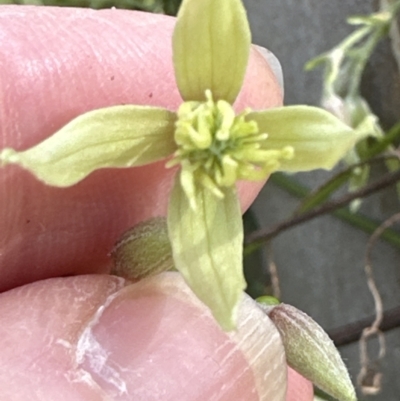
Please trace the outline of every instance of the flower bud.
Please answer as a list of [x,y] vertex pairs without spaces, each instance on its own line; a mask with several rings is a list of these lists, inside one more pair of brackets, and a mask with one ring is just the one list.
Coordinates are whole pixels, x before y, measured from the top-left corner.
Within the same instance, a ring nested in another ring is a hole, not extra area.
[[270,306],[263,304],[258,305],[266,312],[277,328],[280,333],[285,350],[288,365],[306,378],[313,382],[319,388],[333,397],[341,401],[356,401],[355,391],[346,368],[339,354],[332,341],[324,331],[313,319],[303,312],[292,306],[284,304],[276,306]]
[[131,280],[139,279],[165,271],[172,269],[174,266],[171,247],[167,229],[166,219],[163,217],[156,217],[138,224],[124,233],[114,247],[110,254],[114,262],[114,267],[111,273]]

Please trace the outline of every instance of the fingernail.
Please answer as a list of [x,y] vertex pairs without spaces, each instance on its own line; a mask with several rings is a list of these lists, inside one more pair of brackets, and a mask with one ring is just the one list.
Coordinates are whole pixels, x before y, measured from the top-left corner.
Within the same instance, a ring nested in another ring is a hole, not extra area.
[[193,294],[178,273],[162,273],[142,280],[113,294],[95,316],[84,331],[78,343],[77,364],[86,381],[90,378],[107,396],[116,401],[140,400],[153,401],[164,399],[183,399],[187,401],[202,399],[226,400],[230,399],[263,400],[280,400],[284,398],[286,383],[286,366],[283,348],[279,334],[267,316],[254,305],[254,301],[246,296],[239,309],[239,321],[237,331],[232,333],[222,331],[208,309]]
[[255,46],[257,50],[263,57],[267,62],[271,68],[273,72],[276,77],[279,84],[282,89],[283,92],[284,90],[284,81],[283,72],[281,64],[276,56],[272,52],[265,48],[257,45],[255,45]]

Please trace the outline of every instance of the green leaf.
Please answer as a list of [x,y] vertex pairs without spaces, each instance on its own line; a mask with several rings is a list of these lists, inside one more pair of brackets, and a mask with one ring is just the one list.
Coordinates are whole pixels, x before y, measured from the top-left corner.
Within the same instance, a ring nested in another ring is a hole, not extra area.
[[263,144],[263,148],[278,150],[291,145],[294,149],[294,158],[280,160],[279,170],[288,172],[305,171],[321,168],[330,169],[361,139],[367,135],[365,130],[358,131],[354,130],[329,113],[319,108],[307,106],[291,106],[250,113],[247,117],[248,120],[255,120],[258,124],[260,132],[267,133],[268,137]]
[[173,59],[177,84],[183,100],[205,101],[205,90],[210,89],[215,101],[222,99],[231,103],[236,99],[242,85],[247,66],[251,41],[251,36],[245,10],[240,0],[184,0],[178,13],[178,17],[173,36]]
[[198,298],[210,308],[214,316],[224,330],[231,330],[235,328],[237,307],[246,286],[243,274],[242,263],[243,231],[240,207],[235,188],[221,188],[225,198],[219,199],[209,190],[201,186],[196,187],[195,195],[196,211],[192,208],[177,176],[170,198],[168,214],[168,229],[172,247],[175,265]]
[[175,113],[159,108],[128,105],[106,108],[92,111],[82,115],[73,120],[53,135],[37,145],[25,151],[19,152],[9,148],[4,149],[0,154],[0,161],[4,164],[14,163],[23,166],[47,184],[60,187],[70,186],[82,180],[92,172],[101,168],[116,167],[120,168],[143,165],[165,158],[173,153],[176,149],[173,134],[176,117]]

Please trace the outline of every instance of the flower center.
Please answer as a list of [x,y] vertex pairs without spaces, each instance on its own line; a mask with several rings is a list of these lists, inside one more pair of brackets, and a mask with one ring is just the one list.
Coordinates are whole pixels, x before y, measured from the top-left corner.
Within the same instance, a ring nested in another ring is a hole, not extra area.
[[280,150],[268,150],[261,148],[269,136],[265,133],[260,133],[256,122],[245,120],[251,110],[246,110],[236,116],[232,107],[228,102],[221,100],[214,102],[211,91],[206,90],[206,102],[199,102],[191,101],[183,103],[178,110],[175,134],[175,141],[178,147],[173,159],[167,164],[168,167],[178,164],[182,166],[181,181],[188,195],[193,192],[195,184],[199,183],[210,189],[217,197],[224,197],[220,188],[233,186],[239,179],[253,180],[265,179],[268,174],[279,166],[279,159],[283,157],[291,157],[294,151],[291,147]]

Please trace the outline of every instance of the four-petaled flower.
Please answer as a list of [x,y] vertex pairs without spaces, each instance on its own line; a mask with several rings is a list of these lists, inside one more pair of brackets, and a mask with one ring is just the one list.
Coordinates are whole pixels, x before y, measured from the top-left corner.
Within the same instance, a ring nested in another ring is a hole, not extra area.
[[63,187],[70,186],[82,180],[94,170],[109,167],[134,167],[173,156],[166,166],[180,165],[170,197],[168,215],[168,231],[172,246],[175,265],[195,293],[210,309],[224,329],[229,330],[235,328],[235,310],[245,287],[242,269],[242,253],[243,231],[240,208],[235,188],[236,180],[262,180],[276,170],[303,171],[319,168],[331,168],[363,136],[321,109],[304,106],[297,106],[258,111],[245,110],[236,116],[232,106],[241,88],[249,57],[251,38],[245,10],[240,0],[183,0],[178,16],[173,36],[173,60],[178,88],[184,100],[177,113],[160,108],[134,105],[118,106],[91,111],[76,118],[51,137],[30,149],[21,152],[5,148],[0,154],[1,164],[16,163],[29,170],[48,185]]

